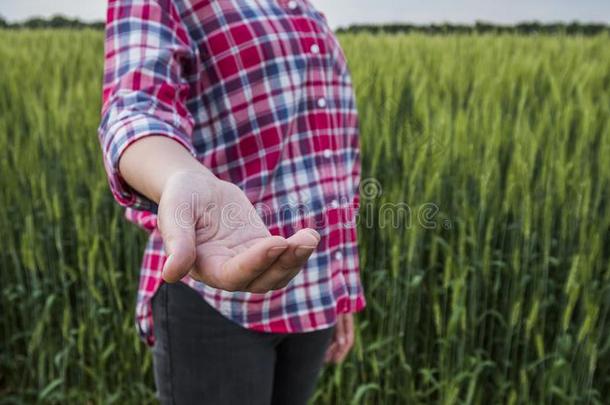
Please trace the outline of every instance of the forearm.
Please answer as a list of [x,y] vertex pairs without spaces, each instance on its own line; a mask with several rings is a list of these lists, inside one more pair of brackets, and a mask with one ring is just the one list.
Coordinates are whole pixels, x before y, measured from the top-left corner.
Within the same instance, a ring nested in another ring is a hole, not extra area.
[[213,177],[212,173],[192,156],[184,147],[174,140],[163,136],[148,136],[135,142],[126,149],[119,160],[119,169],[122,177],[130,186],[153,201],[159,203],[162,193],[169,178],[176,174],[183,172],[197,172]]

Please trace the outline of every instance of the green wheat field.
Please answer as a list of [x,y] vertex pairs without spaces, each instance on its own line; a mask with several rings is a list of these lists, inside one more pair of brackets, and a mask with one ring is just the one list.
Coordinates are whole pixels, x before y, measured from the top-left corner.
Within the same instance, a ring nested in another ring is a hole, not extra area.
[[[610,37],[482,35],[446,36],[349,34],[340,37],[352,71],[361,115],[363,176],[369,186],[363,193],[360,221],[362,276],[369,306],[358,318],[356,347],[344,365],[326,368],[313,402],[318,404],[608,404],[610,389]],[[97,138],[103,55],[103,34],[98,31],[3,31],[0,39],[0,403],[111,404],[155,403],[151,355],[135,334],[133,314],[137,277],[145,234],[123,218],[108,189]],[[387,206],[408,206],[392,225],[387,219]]]

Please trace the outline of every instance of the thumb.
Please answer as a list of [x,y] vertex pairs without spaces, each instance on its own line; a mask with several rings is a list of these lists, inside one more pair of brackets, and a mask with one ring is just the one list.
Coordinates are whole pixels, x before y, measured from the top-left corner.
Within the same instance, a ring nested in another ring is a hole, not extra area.
[[170,284],[178,281],[188,274],[195,262],[196,257],[195,238],[195,232],[194,225],[180,224],[175,221],[172,220],[168,221],[164,221],[160,230],[164,245],[165,250],[168,256],[164,264],[162,275],[163,279]]
[[162,277],[166,282],[171,283],[177,282],[187,275],[194,264],[195,260],[195,251],[193,246],[190,250],[187,243],[178,243],[176,249],[167,249],[170,253],[165,262],[162,273]]

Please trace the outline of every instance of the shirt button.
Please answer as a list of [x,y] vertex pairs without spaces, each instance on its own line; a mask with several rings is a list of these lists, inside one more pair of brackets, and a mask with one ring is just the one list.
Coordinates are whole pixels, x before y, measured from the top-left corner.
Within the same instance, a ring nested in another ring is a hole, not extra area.
[[341,251],[337,251],[334,256],[335,260],[337,261],[341,261],[343,259],[343,255]]
[[325,108],[327,106],[327,102],[325,98],[319,98],[317,102],[318,107],[321,108]]
[[294,10],[297,9],[298,5],[299,4],[295,1],[293,0],[288,2],[288,7],[290,10]]
[[313,44],[310,48],[311,53],[315,54],[319,54],[320,52],[320,48],[317,44]]
[[331,158],[332,154],[332,151],[329,149],[325,149],[323,152],[324,159],[325,158],[327,159]]

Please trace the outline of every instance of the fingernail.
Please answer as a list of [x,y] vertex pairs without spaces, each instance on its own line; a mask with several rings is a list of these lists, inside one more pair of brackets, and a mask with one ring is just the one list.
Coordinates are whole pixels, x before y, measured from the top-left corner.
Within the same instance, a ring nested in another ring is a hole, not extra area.
[[274,248],[270,248],[267,253],[268,257],[268,258],[272,259],[276,258],[286,250],[286,247],[272,247]]
[[343,337],[339,337],[338,341],[340,345],[344,345],[346,343],[346,339]]
[[312,253],[315,248],[314,247],[306,246],[300,246],[295,249],[295,255],[298,259],[302,259],[307,257]]
[[309,228],[308,227],[308,232],[318,240],[320,239],[320,235],[316,230]]

